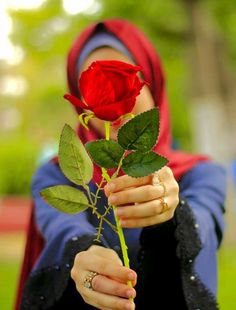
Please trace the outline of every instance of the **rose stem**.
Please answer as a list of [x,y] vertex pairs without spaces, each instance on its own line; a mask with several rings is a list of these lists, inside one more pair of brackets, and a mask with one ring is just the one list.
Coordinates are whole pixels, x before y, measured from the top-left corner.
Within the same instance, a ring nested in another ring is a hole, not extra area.
[[[116,215],[115,211],[116,207],[113,205],[112,204],[113,212],[115,219],[117,230],[118,235],[121,247],[123,258],[125,268],[126,267],[130,268],[128,254],[127,250],[128,248],[126,244],[124,235],[119,219]],[[109,140],[110,138],[110,123],[109,121],[105,121],[105,136],[106,140]],[[111,179],[108,174],[106,170],[103,168],[106,172],[104,175],[105,178],[108,183]],[[128,280],[127,285],[132,288],[132,282]],[[130,298],[131,301],[133,301],[133,298]]]

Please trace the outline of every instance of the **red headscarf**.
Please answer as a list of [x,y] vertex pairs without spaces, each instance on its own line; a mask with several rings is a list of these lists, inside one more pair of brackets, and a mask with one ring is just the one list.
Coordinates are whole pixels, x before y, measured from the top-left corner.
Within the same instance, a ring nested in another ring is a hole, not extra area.
[[[159,57],[152,44],[140,30],[129,22],[122,19],[108,19],[102,22],[93,24],[84,30],[76,39],[68,55],[67,70],[68,84],[71,94],[79,97],[78,82],[78,69],[77,65],[78,57],[84,45],[95,32],[101,30],[110,32],[118,38],[127,48],[134,59],[136,64],[142,67],[142,71],[145,81],[149,84],[151,92],[160,112],[160,135],[155,150],[160,154],[168,158],[169,162],[168,166],[172,169],[174,175],[177,180],[197,163],[204,160],[208,160],[208,157],[201,155],[194,155],[172,149],[172,141],[170,125],[170,120],[168,103],[166,94],[164,74]],[[84,143],[98,138],[98,134],[93,131],[88,131],[81,126],[79,126],[78,131],[79,136]],[[99,178],[100,170],[95,165],[95,172],[94,176],[95,180]]]
[[[142,32],[129,22],[121,19],[109,19],[102,22],[91,25],[82,32],[75,41],[68,55],[67,76],[68,74],[68,84],[71,94],[79,97],[79,92],[77,84],[78,80],[77,64],[78,56],[87,40],[100,28],[102,28],[113,34],[127,47],[134,59],[137,65],[141,65],[144,80],[148,82],[154,99],[160,111],[160,133],[158,143],[155,148],[157,152],[168,158],[170,166],[177,180],[197,163],[204,160],[209,160],[206,156],[188,154],[180,151],[172,150],[172,141],[170,127],[169,111],[166,93],[164,76],[159,57],[158,56],[152,45]],[[43,247],[44,242],[37,229],[34,220],[33,209],[27,234],[27,238],[25,254],[21,272],[15,309],[18,310],[24,285],[30,271]],[[98,139],[98,134],[94,131],[88,131],[79,125],[78,133],[81,139],[84,143],[88,141]],[[95,180],[99,178],[100,170],[95,165]]]

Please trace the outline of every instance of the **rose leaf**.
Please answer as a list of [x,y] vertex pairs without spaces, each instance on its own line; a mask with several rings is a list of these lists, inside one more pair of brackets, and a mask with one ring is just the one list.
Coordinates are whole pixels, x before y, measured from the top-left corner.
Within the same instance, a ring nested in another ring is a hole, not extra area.
[[156,144],[159,132],[159,113],[157,108],[153,108],[136,116],[120,128],[118,134],[118,142],[124,149],[129,150],[138,150],[144,152],[151,150],[154,145]]
[[85,147],[91,156],[95,163],[101,167],[108,168],[113,168],[117,167],[122,156],[124,152],[123,148],[116,142],[112,140],[106,140],[102,139],[102,140],[93,141],[86,143]]
[[84,185],[84,183],[89,183],[92,177],[93,173],[93,164],[83,145],[78,136],[72,128],[67,124],[65,124],[60,138],[59,149],[59,164],[62,171],[67,178],[74,183],[80,185]]
[[87,198],[83,192],[73,187],[66,185],[59,185],[50,187],[43,189],[40,193],[41,197],[45,199],[47,203],[60,211],[69,214],[75,214],[81,212],[85,210],[89,207]]
[[126,157],[125,157],[122,163],[122,168],[124,172],[128,175],[132,177],[143,177],[148,175],[160,169],[168,163],[168,160],[162,156],[151,151],[144,153],[138,151],[136,152],[131,153]]

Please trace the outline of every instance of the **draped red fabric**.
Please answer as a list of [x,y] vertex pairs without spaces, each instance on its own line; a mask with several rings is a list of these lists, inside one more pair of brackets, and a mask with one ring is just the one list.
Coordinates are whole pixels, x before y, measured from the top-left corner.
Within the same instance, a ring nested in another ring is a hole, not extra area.
[[36,226],[34,219],[34,206],[32,202],[30,213],[31,212],[29,220],[29,223],[26,234],[26,241],[24,254],[23,259],[18,285],[15,304],[15,310],[19,310],[20,309],[20,305],[22,294],[24,287],[24,285],[30,272],[31,271],[34,264],[39,256],[41,251],[42,251],[44,245],[44,241]]
[[[142,31],[127,21],[122,19],[108,19],[102,22],[95,23],[86,28],[76,39],[68,55],[67,64],[67,72],[68,84],[71,94],[79,96],[79,92],[77,82],[78,77],[77,66],[78,56],[85,43],[94,32],[104,29],[114,34],[128,49],[132,55],[137,65],[141,65],[144,80],[149,83],[150,89],[160,113],[160,133],[158,143],[155,148],[158,153],[168,158],[169,162],[169,166],[172,170],[177,180],[186,172],[193,167],[196,163],[204,160],[208,160],[208,157],[201,155],[184,153],[180,151],[172,150],[172,142],[169,110],[166,92],[164,75],[160,60],[154,48]],[[19,306],[25,281],[43,247],[43,240],[36,228],[33,213],[33,206],[32,208],[32,214],[29,227],[27,234],[27,240],[23,264],[19,283],[15,310],[19,310]],[[99,138],[98,134],[94,131],[88,131],[81,126],[78,126],[78,133],[82,141],[85,142]],[[94,174],[94,180],[97,181],[100,177],[100,169],[95,165]],[[83,111],[77,110],[78,114]]]

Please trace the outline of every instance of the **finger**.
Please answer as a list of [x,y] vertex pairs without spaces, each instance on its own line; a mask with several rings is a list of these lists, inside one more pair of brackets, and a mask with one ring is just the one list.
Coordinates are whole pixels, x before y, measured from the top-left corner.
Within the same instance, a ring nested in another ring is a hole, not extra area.
[[135,204],[136,205],[124,206],[116,207],[115,210],[116,215],[120,218],[135,218],[133,219],[145,217],[154,216],[161,213],[163,208],[161,204],[160,200],[156,199],[154,200],[143,203]]
[[162,184],[166,189],[165,195],[164,196],[178,195],[179,193],[179,186],[174,176],[172,170],[168,167],[166,166],[164,167],[158,171],[158,175],[160,180],[160,184]]
[[174,176],[172,170],[168,167],[166,166],[162,168],[158,171],[158,174],[160,181],[164,182],[174,178]]
[[99,309],[102,309],[107,308],[119,310],[120,309],[128,309],[132,310],[135,309],[134,303],[131,301],[127,299],[122,298],[115,296],[113,296],[85,288],[84,287],[83,293],[83,297],[86,303],[87,303]]
[[136,219],[120,219],[120,225],[125,228],[135,228],[146,227],[155,225],[163,223],[171,219],[174,215],[174,210],[172,209],[170,209],[165,212],[155,216],[151,216],[146,218]]
[[135,289],[131,288],[129,288],[126,284],[120,283],[114,280],[101,275],[98,275],[93,278],[92,283],[92,287],[95,291],[111,295],[113,295],[126,298],[135,298],[136,294],[136,293]]
[[134,188],[115,193],[110,195],[108,199],[109,204],[121,205],[124,204],[139,202],[144,202],[156,199],[162,196],[164,192],[164,188],[160,185],[156,186],[150,185],[145,185],[138,187]]
[[111,192],[117,192],[131,187],[135,187],[151,183],[151,176],[136,178],[131,177],[127,175],[125,175],[114,179],[108,183],[106,185],[104,188],[105,193],[108,197]]
[[121,267],[123,264],[117,253],[117,252],[112,249],[99,246],[95,245],[92,245],[89,249],[89,251],[91,251],[97,255],[104,258],[113,260],[113,262],[117,262]]
[[109,259],[99,257],[101,256],[95,255],[87,255],[86,251],[85,251],[78,253],[76,256],[75,262],[77,269],[82,268],[86,270],[91,270],[103,275],[108,276],[112,278],[117,278],[121,282],[125,283],[130,280],[131,281],[137,280],[136,279],[137,275],[134,271],[126,267],[115,264]]

